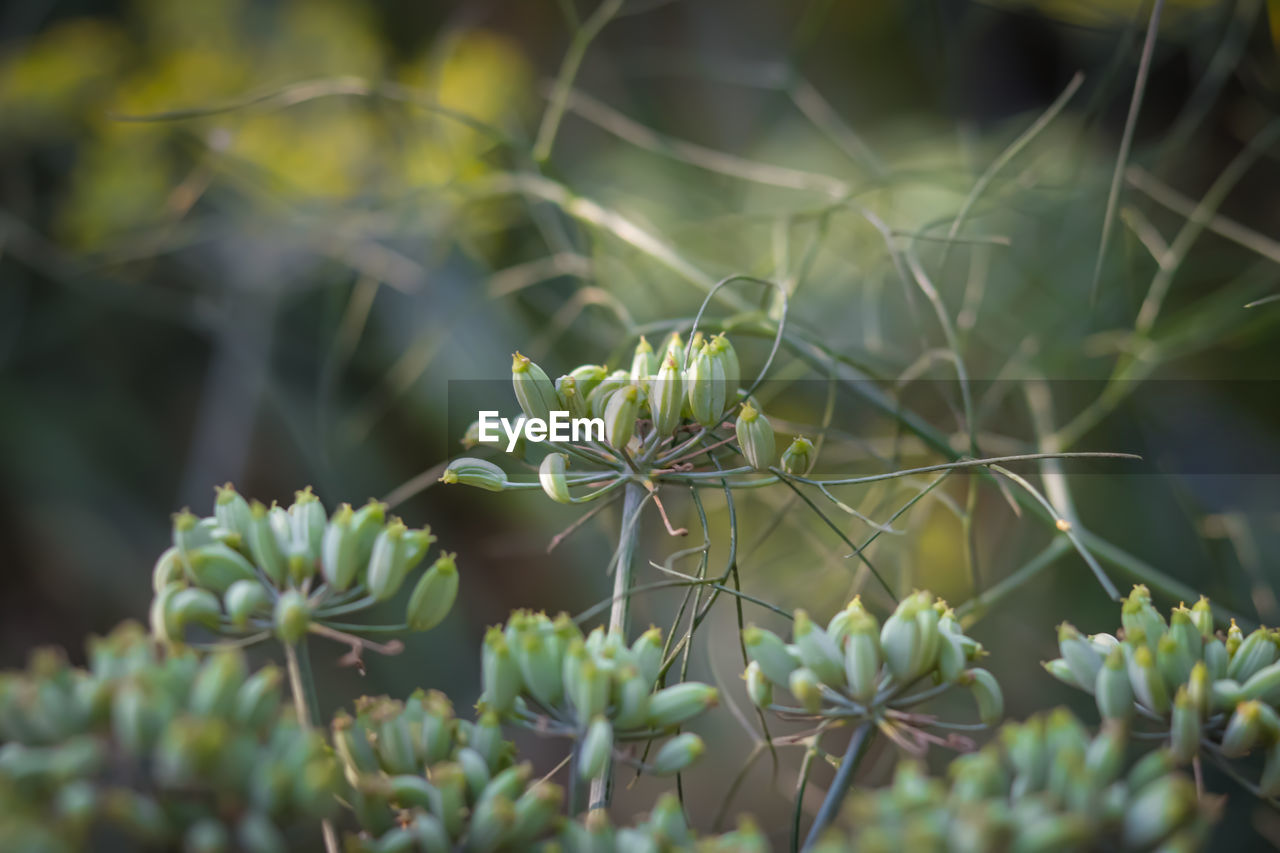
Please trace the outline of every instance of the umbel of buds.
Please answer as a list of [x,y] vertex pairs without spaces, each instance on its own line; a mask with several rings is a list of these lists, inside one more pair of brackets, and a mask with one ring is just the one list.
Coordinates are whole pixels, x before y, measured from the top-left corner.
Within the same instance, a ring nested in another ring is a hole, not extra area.
[[480,707],[541,732],[572,737],[578,742],[576,770],[582,778],[601,778],[615,756],[656,775],[672,775],[685,769],[701,755],[704,745],[698,736],[687,732],[668,739],[644,762],[618,753],[619,744],[660,739],[718,703],[717,689],[701,683],[687,682],[666,688],[657,687],[663,661],[662,633],[653,627],[628,646],[620,632],[596,628],[586,635],[564,613],[552,620],[543,613],[516,610],[505,625],[491,628],[485,636],[481,658],[483,690]]
[[[1003,714],[1002,692],[990,672],[970,665],[984,654],[980,645],[965,634],[946,603],[921,590],[904,599],[881,627],[857,596],[824,627],[813,622],[804,610],[796,610],[790,644],[768,630],[751,626],[742,634],[750,662],[744,675],[750,697],[756,705],[789,718],[827,718],[871,723],[904,748],[921,750],[936,737],[925,732],[933,718],[909,713],[908,709],[955,686],[969,690],[976,701],[979,719],[987,726],[996,723]],[[796,704],[785,704],[775,698],[775,688],[789,691]]]
[[846,798],[841,823],[829,829],[811,850],[822,853],[850,850],[1053,850],[1201,850],[1217,811],[1213,798],[1198,798],[1194,782],[1176,770],[1173,756],[1162,750],[1148,754],[1127,769],[1125,725],[1112,721],[1091,739],[1081,724],[1064,708],[1017,723],[1007,723],[984,749],[952,760],[945,780],[927,777],[917,760],[900,761],[891,786],[879,789],[857,789]]
[[1234,759],[1256,751],[1265,755],[1258,789],[1262,796],[1272,798],[1280,795],[1280,632],[1260,626],[1246,636],[1233,620],[1227,632],[1215,632],[1210,602],[1202,597],[1193,607],[1177,606],[1167,620],[1154,608],[1148,588],[1138,584],[1122,605],[1120,631],[1085,636],[1066,622],[1058,630],[1060,657],[1043,664],[1048,672],[1066,684],[1094,694],[1101,715],[1108,720],[1135,720],[1135,724],[1165,734],[1170,752],[1179,762],[1188,762],[1203,751],[1212,759]]
[[[757,472],[803,476],[811,469],[815,448],[807,439],[798,438],[779,457],[773,425],[757,403],[740,387],[741,370],[737,352],[723,333],[707,339],[699,332],[687,345],[675,332],[657,350],[642,336],[626,369],[611,370],[601,365],[582,365],[552,382],[545,371],[519,352],[513,357],[512,385],[526,424],[543,421],[537,432],[503,423],[507,445],[521,461],[526,456],[519,443],[525,439],[550,445],[539,466],[538,480],[511,477],[500,466],[482,458],[464,457],[453,460],[439,479],[446,484],[462,484],[493,491],[541,487],[548,496],[559,503],[577,503],[597,499],[629,481],[643,482],[648,489],[663,482],[690,483],[712,471],[742,476]],[[599,425],[571,441],[550,437],[550,412],[566,412],[571,419],[599,419]],[[474,423],[462,441],[468,449],[479,443],[481,422]],[[574,496],[573,486],[589,486],[595,490]]]
[[452,606],[459,586],[454,555],[443,553],[423,571],[418,570],[435,539],[428,528],[410,529],[398,518],[388,517],[386,505],[372,501],[357,510],[343,503],[330,516],[310,489],[297,492],[295,502],[287,508],[246,501],[230,484],[218,489],[213,516],[201,518],[185,510],[173,516],[173,544],[160,557],[153,572],[154,598],[151,610],[152,632],[165,643],[181,643],[189,627],[200,626],[215,634],[234,637],[264,637],[272,633],[288,644],[296,643],[315,627],[341,615],[344,631],[350,631],[349,614],[394,597],[417,572],[405,612],[404,630],[427,630],[440,622]]
[[346,786],[321,733],[300,729],[282,695],[282,673],[272,665],[251,673],[241,652],[223,649],[200,660],[192,650],[157,646],[137,624],[126,623],[108,636],[90,641],[87,670],[72,668],[53,649],[36,652],[26,672],[0,674],[0,842],[5,851],[95,849],[92,839],[122,834],[146,849],[237,850],[266,853],[287,849],[288,841],[314,850],[319,844],[319,820],[332,814]]

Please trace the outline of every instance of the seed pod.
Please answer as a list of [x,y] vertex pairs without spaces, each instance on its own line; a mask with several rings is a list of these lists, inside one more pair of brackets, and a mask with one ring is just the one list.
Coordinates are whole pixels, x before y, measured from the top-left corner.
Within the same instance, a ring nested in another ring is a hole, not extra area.
[[1173,705],[1170,732],[1171,741],[1170,746],[1171,753],[1181,763],[1189,763],[1199,751],[1201,728],[1201,718],[1185,686],[1178,688]]
[[1155,663],[1155,659],[1150,646],[1144,645],[1134,649],[1129,667],[1129,676],[1137,701],[1159,715],[1167,714],[1170,708],[1170,699],[1167,686]]
[[800,664],[786,648],[786,644],[775,634],[767,630],[749,625],[742,634],[748,657],[759,664],[761,670],[768,679],[777,685],[784,686],[788,685],[791,674]]
[[694,420],[705,427],[717,427],[727,406],[727,394],[723,359],[717,360],[710,351],[709,346],[705,346],[697,352],[685,374],[685,387],[691,414]]
[[609,398],[604,410],[605,436],[609,445],[618,450],[624,449],[630,441],[634,431],[635,424],[639,409],[639,388],[634,385],[629,385],[614,392]]
[[573,418],[582,418],[589,417],[589,409],[585,394],[580,391],[576,379],[570,375],[565,375],[556,379],[555,385],[561,409],[569,412]]
[[225,530],[239,535],[243,541],[247,541],[251,518],[249,505],[243,497],[239,495],[232,484],[229,482],[215,489],[216,493],[214,511],[218,526]]
[[1203,638],[1213,637],[1214,632],[1214,620],[1209,600],[1202,595],[1189,611],[1191,620]]
[[335,591],[342,592],[349,588],[356,578],[359,567],[358,558],[358,538],[353,524],[354,512],[349,504],[343,503],[338,507],[323,533],[320,551],[321,559],[321,568],[326,581]]
[[1123,651],[1120,647],[1115,647],[1107,656],[1102,667],[1099,671],[1095,687],[1095,696],[1100,714],[1107,720],[1128,720],[1133,714],[1134,692],[1126,669]]
[[687,682],[661,689],[650,697],[648,712],[648,721],[653,728],[662,729],[677,726],[713,707],[719,703],[718,690],[707,685],[694,682]]
[[245,540],[251,555],[256,563],[277,587],[284,586],[286,575],[286,566],[283,553],[271,524],[268,508],[255,500],[251,505],[251,523]]
[[1083,637],[1077,629],[1065,621],[1059,627],[1058,636],[1059,648],[1062,659],[1066,662],[1078,684],[1086,684],[1092,686],[1096,681],[1098,672],[1102,665],[1102,657],[1093,644]]
[[736,422],[736,432],[739,445],[748,463],[757,470],[765,471],[775,462],[775,442],[773,429],[766,416],[756,410],[748,399],[743,405]]
[[406,612],[406,623],[411,630],[424,631],[437,626],[449,612],[456,598],[459,584],[454,553],[442,553],[418,581],[409,600]]
[[629,376],[632,383],[644,383],[658,370],[658,359],[646,338],[642,334],[634,351]]
[[1003,717],[1003,695],[998,683],[990,672],[980,667],[966,671],[960,682],[970,687],[978,707],[980,721],[986,725],[994,725]]
[[578,768],[582,777],[590,779],[602,778],[608,766],[613,746],[613,728],[604,716],[596,716],[591,722],[583,741],[579,756]]
[[812,671],[803,666],[792,671],[788,680],[788,688],[806,711],[812,714],[818,713],[822,704],[822,694],[818,678]]
[[531,419],[537,418],[548,422],[552,411],[560,406],[554,385],[542,368],[517,352],[513,355],[512,368],[512,376],[513,386],[518,403],[526,416]]
[[815,460],[815,451],[813,443],[806,437],[801,436],[795,438],[783,453],[780,459],[780,466],[788,475],[799,477],[806,476],[812,468]]
[[794,614],[793,636],[802,664],[814,672],[822,682],[837,689],[842,688],[846,682],[843,657],[836,646],[821,628],[815,625],[804,610],[796,610]]
[[850,695],[864,704],[869,703],[876,695],[881,664],[881,657],[875,621],[861,606],[859,601],[859,608],[851,614],[849,621],[849,632],[844,651],[844,667]]
[[1221,752],[1228,757],[1239,757],[1248,753],[1259,743],[1263,736],[1262,715],[1262,704],[1256,700],[1240,702],[1228,722],[1221,741]]
[[668,776],[681,772],[697,760],[705,750],[705,746],[701,738],[691,733],[683,733],[667,741],[659,750],[651,766],[652,772],[659,776]]
[[1249,634],[1231,657],[1227,669],[1227,677],[1242,683],[1255,673],[1276,661],[1276,647],[1270,631],[1265,628],[1258,628]]
[[275,633],[285,644],[294,645],[306,635],[310,620],[310,615],[305,596],[299,591],[290,589],[283,592],[276,602],[274,613]]
[[403,582],[408,570],[406,549],[402,540],[407,530],[406,526],[397,519],[388,524],[377,537],[368,566],[366,583],[373,598],[378,602],[393,596]]
[[543,491],[556,502],[566,504],[573,501],[566,482],[565,469],[568,459],[567,454],[554,452],[545,455],[540,465],[539,478]]
[[511,486],[505,474],[500,467],[486,460],[468,457],[462,457],[452,461],[438,480],[446,484],[457,483],[496,492],[502,491]]
[[1073,671],[1064,659],[1060,658],[1042,662],[1042,667],[1052,676],[1068,686],[1092,693],[1096,682],[1084,685],[1077,682]]
[[482,675],[483,693],[481,699],[485,706],[501,713],[508,713],[513,710],[515,701],[522,687],[519,671],[508,644],[501,630],[495,627],[486,632],[482,654]]
[[748,665],[744,675],[747,687],[748,694],[753,704],[760,708],[764,708],[773,703],[773,685],[763,674],[757,662],[751,661]]
[[668,353],[654,376],[649,382],[649,405],[655,429],[660,436],[672,435],[681,422],[684,399],[684,385],[678,362],[672,354]]
[[726,403],[731,405],[735,401],[741,377],[740,363],[735,350],[725,335],[721,333],[714,336],[708,343],[713,358],[720,362],[723,366],[723,373],[726,384]]

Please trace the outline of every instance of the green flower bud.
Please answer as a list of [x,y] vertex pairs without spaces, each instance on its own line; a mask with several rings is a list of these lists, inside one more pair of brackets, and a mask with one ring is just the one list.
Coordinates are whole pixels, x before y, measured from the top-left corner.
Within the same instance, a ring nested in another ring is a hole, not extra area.
[[813,443],[807,438],[802,436],[794,439],[783,453],[780,460],[780,466],[787,474],[797,477],[806,476],[813,466],[815,459],[815,449]]
[[565,375],[556,379],[555,386],[560,404],[560,408],[569,412],[573,418],[582,418],[589,417],[589,408],[585,394],[580,391],[576,379],[570,375]]
[[1170,708],[1170,699],[1165,681],[1156,666],[1155,659],[1150,646],[1142,645],[1133,650],[1128,669],[1130,681],[1137,701],[1159,715],[1167,714]]
[[281,700],[280,688],[282,676],[280,670],[272,665],[267,665],[252,675],[242,684],[237,692],[234,703],[233,718],[237,724],[256,729],[262,729],[273,722],[278,711]]
[[576,673],[572,680],[565,678],[567,699],[577,714],[578,719],[584,721],[589,720],[604,712],[608,704],[611,683],[609,674],[601,669],[592,658],[584,654],[576,662]]
[[740,363],[735,350],[725,335],[721,333],[712,337],[708,344],[713,357],[723,364],[723,372],[726,384],[726,395],[728,404],[732,404],[735,400],[741,377]]
[[180,637],[183,629],[190,624],[200,624],[210,628],[217,628],[221,613],[218,599],[209,591],[197,588],[186,588],[175,591],[167,600],[167,611],[165,617],[165,624],[173,628],[175,636]]
[[305,595],[298,591],[290,589],[283,592],[277,600],[274,611],[275,634],[284,642],[290,645],[296,644],[306,635],[310,620],[310,614]]
[[356,564],[365,564],[370,556],[377,536],[381,531],[386,521],[387,504],[370,499],[364,506],[354,512],[351,521],[352,530],[357,543],[356,550]]
[[878,687],[881,659],[875,619],[863,609],[859,606],[849,619],[849,631],[844,650],[844,667],[850,695],[866,705],[874,699]]
[[1210,710],[1212,695],[1212,690],[1207,668],[1203,661],[1199,661],[1193,666],[1188,678],[1187,687],[1190,698],[1199,715],[1202,719],[1208,716]]
[[1227,671],[1230,655],[1225,644],[1215,636],[1205,640],[1203,648],[1203,659],[1208,669],[1211,680],[1226,678]]
[[459,584],[454,554],[442,553],[418,581],[409,600],[406,612],[406,623],[411,630],[424,631],[437,626],[449,612],[456,598]]
[[1152,604],[1150,593],[1145,585],[1135,585],[1122,606],[1121,620],[1127,635],[1140,630],[1144,635],[1148,644],[1152,649],[1166,630],[1165,621]]
[[663,346],[661,353],[660,362],[670,358],[674,361],[678,369],[683,369],[684,365],[686,348],[678,331],[673,331]]
[[580,394],[584,399],[588,398],[592,391],[608,377],[609,371],[602,365],[582,365],[569,372],[568,377],[573,379]]
[[1258,628],[1248,635],[1230,659],[1227,670],[1227,677],[1242,683],[1255,673],[1276,661],[1276,646],[1270,631],[1265,628]]
[[748,665],[743,677],[746,682],[748,694],[753,704],[760,708],[765,708],[773,703],[773,685],[763,674],[757,662],[751,661]]
[[634,385],[629,385],[614,392],[609,398],[604,410],[605,434],[608,444],[618,450],[624,449],[631,440],[639,410],[639,388]]
[[620,731],[642,727],[646,723],[649,713],[649,703],[654,680],[647,677],[634,666],[621,668],[615,672],[615,709],[613,720],[616,728]]
[[526,688],[537,700],[546,706],[551,707],[558,705],[562,697],[564,688],[559,650],[553,646],[548,638],[532,632],[521,635],[519,645],[515,647],[516,657]]
[[1102,665],[1102,656],[1090,641],[1083,637],[1075,627],[1065,622],[1059,628],[1058,638],[1060,654],[1070,669],[1077,684],[1093,686]]
[[1134,692],[1128,675],[1122,648],[1117,646],[1107,656],[1102,667],[1099,671],[1094,691],[1099,711],[1103,718],[1110,720],[1128,720],[1134,712]]
[[399,589],[410,568],[408,561],[404,539],[407,529],[403,523],[397,519],[388,524],[376,538],[368,566],[366,583],[373,598],[379,601],[392,597]]
[[980,721],[986,725],[994,725],[1002,718],[1004,705],[1002,692],[994,676],[987,669],[975,668],[967,671],[959,681],[969,687],[977,703]]
[[196,714],[212,717],[229,717],[234,707],[237,694],[247,676],[245,660],[237,651],[225,650],[213,653],[202,666],[192,686],[189,703],[190,710]]
[[838,690],[845,685],[844,659],[836,645],[827,635],[823,629],[815,625],[804,610],[796,610],[794,614],[793,635],[796,647],[802,664],[814,672],[822,682]]
[[1124,813],[1122,837],[1124,844],[1130,849],[1146,849],[1156,844],[1189,819],[1196,809],[1197,796],[1193,784],[1183,776],[1165,775],[1144,788],[1131,801]]
[[283,586],[286,578],[286,566],[283,551],[273,529],[268,508],[255,500],[251,505],[251,523],[245,541],[251,555],[256,563],[277,587]]
[[158,594],[167,586],[172,583],[183,581],[185,577],[183,564],[181,556],[176,546],[169,546],[161,555],[155,564],[153,571],[153,591]]
[[531,419],[537,418],[549,422],[551,411],[559,408],[559,402],[554,385],[542,368],[517,352],[513,355],[512,368],[512,376],[513,386],[518,403],[526,416]]
[[573,499],[569,491],[565,474],[565,469],[568,459],[567,454],[554,452],[545,455],[540,465],[539,476],[542,489],[550,498],[559,503],[571,503]]
[[111,700],[111,729],[115,739],[127,754],[134,756],[143,756],[154,746],[166,721],[166,711],[154,704],[154,697],[148,696],[140,685],[127,682],[117,690]]
[[705,427],[718,427],[728,402],[724,360],[714,357],[708,346],[703,347],[694,357],[690,366],[685,373],[685,389],[693,419]]
[[483,693],[481,700],[485,706],[501,713],[510,713],[522,686],[519,670],[506,640],[501,630],[497,628],[492,628],[486,633],[482,655],[482,675]]
[[1170,746],[1171,753],[1181,763],[1189,763],[1199,751],[1201,727],[1200,715],[1185,686],[1178,689],[1173,705],[1170,732],[1171,741]]
[[219,527],[237,535],[246,543],[252,519],[249,504],[242,496],[237,493],[233,485],[229,482],[220,487],[215,487],[216,494],[214,509],[214,516]]
[[1117,779],[1124,764],[1127,742],[1126,729],[1123,724],[1112,722],[1104,722],[1102,729],[1086,749],[1085,768],[1095,788],[1109,785]]
[[1157,668],[1168,686],[1183,684],[1187,681],[1192,667],[1195,662],[1173,633],[1166,633],[1158,642],[1156,650],[1156,658]]
[[818,713],[821,708],[823,699],[819,680],[814,672],[805,667],[800,667],[791,672],[788,681],[788,688],[806,711],[812,714]]
[[1201,659],[1203,646],[1203,638],[1198,627],[1194,622],[1191,610],[1182,605],[1171,612],[1169,633],[1175,638],[1179,645],[1193,661]]
[[478,751],[485,759],[491,770],[497,768],[506,754],[508,747],[502,736],[500,719],[496,712],[490,710],[481,713],[479,719],[470,730],[469,745]]
[[673,434],[682,421],[682,412],[684,400],[684,385],[679,364],[673,355],[668,354],[664,359],[656,374],[649,382],[649,405],[655,429],[660,436],[668,436]]
[[913,668],[920,658],[922,644],[915,616],[920,608],[915,596],[911,596],[902,602],[881,628],[880,645],[886,663],[893,676],[900,681],[906,681],[918,674]]
[[513,803],[508,798],[496,797],[479,803],[471,818],[469,826],[467,849],[479,853],[489,853],[498,849],[503,839],[513,825],[516,817]]
[[954,683],[962,674],[968,660],[962,636],[948,631],[938,631],[940,639],[937,665],[938,675],[943,683]]
[[1245,701],[1241,686],[1236,682],[1229,679],[1219,679],[1211,683],[1209,701],[1211,713],[1232,710],[1241,702]]
[[579,756],[578,768],[582,778],[595,779],[602,778],[608,766],[613,746],[613,728],[604,716],[596,716],[591,722],[583,741]]
[[1240,757],[1251,751],[1261,740],[1264,732],[1262,722],[1262,704],[1255,699],[1239,703],[1232,715],[1222,736],[1221,752],[1228,757]]
[[615,392],[629,385],[630,381],[628,372],[620,370],[609,374],[588,394],[587,399],[589,414],[593,417],[603,417],[609,400]]
[[198,585],[220,595],[233,583],[242,580],[257,580],[257,575],[252,564],[238,552],[220,543],[215,543],[190,551],[187,557],[192,580]]
[[757,470],[764,471],[775,463],[775,442],[773,429],[767,418],[756,410],[748,399],[743,405],[736,422],[736,432],[739,445],[748,463]]
[[1214,635],[1214,621],[1210,601],[1202,595],[1190,610],[1190,618],[1202,637],[1207,638]]
[[[480,444],[480,429],[479,420],[470,423],[465,431],[463,436],[459,441],[464,450],[469,450]],[[557,382],[557,388],[560,383]]]
[[269,595],[256,576],[254,579],[237,581],[229,586],[223,598],[226,612],[235,628],[244,629],[252,615],[267,609],[269,602]]
[[1246,699],[1259,699],[1270,705],[1280,704],[1280,663],[1275,663],[1258,670],[1241,686],[1242,697]]
[[336,591],[341,592],[347,590],[355,580],[360,567],[358,557],[359,543],[353,521],[355,513],[349,504],[344,503],[336,510],[323,533],[320,551],[322,572],[328,584]]
[[1092,694],[1096,682],[1085,685],[1081,684],[1075,680],[1075,675],[1068,663],[1062,658],[1042,662],[1042,667],[1053,677],[1070,687],[1086,690]]
[[650,697],[648,712],[648,721],[653,728],[662,729],[678,726],[718,704],[719,698],[717,689],[697,682],[686,682],[659,690]]
[[742,634],[748,657],[759,664],[761,670],[768,679],[777,685],[784,686],[788,684],[791,673],[798,667],[799,663],[788,650],[785,643],[775,634],[767,630],[749,625]]
[[658,370],[658,359],[646,338],[642,334],[635,349],[631,365],[629,376],[632,383],[644,383]]
[[919,600],[919,607],[915,615],[918,642],[916,655],[911,664],[911,671],[916,674],[926,673],[935,668],[940,645],[940,631],[938,627],[940,615],[936,607],[932,606],[932,595],[921,591],[915,595]]
[[544,833],[558,816],[563,799],[563,789],[549,783],[542,782],[528,789],[516,800],[514,809],[515,819],[509,832],[512,845],[526,844]]
[[313,560],[319,557],[327,519],[323,505],[308,486],[302,490],[295,492],[295,502],[288,510],[291,523],[292,537],[295,542],[306,547],[307,551]]
[[701,738],[691,733],[683,733],[667,741],[659,750],[651,766],[652,772],[659,776],[668,776],[681,772],[695,762],[705,750],[705,746]]
[[655,627],[651,627],[637,638],[630,649],[640,676],[647,681],[650,686],[655,682],[661,670],[663,659],[663,640],[661,631]]
[[452,461],[438,480],[446,484],[457,483],[496,492],[502,491],[510,486],[505,473],[500,467],[486,460],[467,457],[462,457]]

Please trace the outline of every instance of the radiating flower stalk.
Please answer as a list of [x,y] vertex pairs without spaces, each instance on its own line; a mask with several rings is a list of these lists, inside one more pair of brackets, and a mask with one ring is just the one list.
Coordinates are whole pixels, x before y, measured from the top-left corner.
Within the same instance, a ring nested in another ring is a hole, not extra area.
[[[931,745],[968,745],[956,732],[968,728],[984,728],[998,722],[1003,714],[1003,695],[991,672],[971,665],[985,654],[980,644],[966,635],[946,603],[921,590],[903,600],[881,627],[857,596],[824,627],[814,623],[804,610],[795,611],[790,644],[766,629],[750,626],[742,635],[750,662],[744,675],[751,702],[786,719],[814,722],[817,737],[836,724],[852,725],[855,731],[827,797],[810,831],[808,847],[835,815],[871,733],[876,730],[910,753],[921,754]],[[912,709],[945,693],[955,687],[967,688],[975,699],[980,723],[976,726],[952,723]],[[777,701],[775,689],[787,690],[795,704]]]
[[[1066,622],[1058,629],[1060,657],[1045,663],[1046,670],[1060,681],[1093,694],[1103,719],[1129,721],[1145,736],[1162,737],[1173,758],[1182,763],[1198,762],[1205,756],[1260,797],[1280,803],[1280,631],[1261,627],[1246,635],[1233,621],[1226,632],[1215,632],[1210,602],[1203,597],[1190,608],[1182,604],[1172,609],[1168,621],[1154,608],[1148,588],[1136,585],[1122,606],[1120,631],[1086,636]],[[1263,769],[1254,783],[1233,762],[1253,753],[1263,754]]]
[[[494,626],[486,634],[482,654],[482,695],[479,703],[486,716],[508,720],[547,736],[571,739],[569,813],[578,814],[583,781],[606,782],[615,761],[661,777],[681,772],[699,758],[704,749],[703,741],[693,733],[676,733],[677,728],[718,704],[718,690],[705,684],[690,682],[660,688],[664,644],[660,630],[652,627],[629,645],[619,630],[597,627],[586,635],[564,613],[552,620],[543,613],[516,611],[504,626]],[[666,740],[643,759],[625,746],[651,743]]]
[[127,623],[108,636],[89,641],[87,669],[71,668],[55,650],[36,651],[26,672],[0,674],[0,842],[0,850],[85,850],[102,830],[124,834],[140,846],[197,851],[243,850],[252,853],[278,853],[314,838],[319,821],[334,814],[344,789],[341,773],[320,732],[299,726],[291,711],[282,709],[282,673],[272,665],[251,673],[240,650],[224,649],[202,657],[190,648],[155,644],[139,625]]
[[[164,643],[182,645],[189,627],[197,626],[241,646],[276,638],[283,647],[291,690],[303,728],[321,722],[305,639],[314,633],[349,645],[349,661],[361,666],[363,650],[396,655],[403,647],[399,640],[375,642],[367,635],[428,630],[445,618],[457,595],[458,579],[454,555],[444,552],[415,580],[401,624],[348,623],[343,619],[392,599],[405,585],[436,541],[429,528],[409,529],[400,519],[387,516],[387,505],[372,501],[357,510],[344,503],[330,516],[309,488],[298,492],[289,508],[248,501],[229,484],[217,490],[213,516],[200,518],[186,509],[173,517],[173,543],[158,559],[153,574],[152,632]],[[336,852],[336,839],[326,823],[326,848]]]
[[1126,724],[1111,720],[1092,738],[1068,710],[1058,709],[1020,723],[1006,723],[986,748],[951,761],[946,781],[927,776],[916,759],[901,760],[889,787],[854,791],[845,800],[840,821],[824,833],[810,849],[814,853],[846,851],[943,851],[980,853],[991,850],[1054,851],[1064,850],[1185,851],[1202,849],[1219,807],[1213,799],[1198,797],[1194,782],[1178,770],[1176,758],[1167,750],[1152,751],[1128,766]]

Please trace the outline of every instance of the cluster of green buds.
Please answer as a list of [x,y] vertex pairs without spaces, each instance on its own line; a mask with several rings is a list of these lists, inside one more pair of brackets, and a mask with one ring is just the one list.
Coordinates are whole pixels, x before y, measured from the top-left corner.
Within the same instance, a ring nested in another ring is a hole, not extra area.
[[644,742],[664,737],[718,703],[717,689],[694,681],[658,688],[663,665],[663,642],[660,630],[651,627],[628,647],[620,631],[595,628],[586,636],[564,613],[552,620],[544,614],[517,610],[503,627],[492,627],[486,634],[482,653],[483,707],[488,712],[501,714],[541,733],[575,739],[576,773],[586,779],[603,778],[613,758],[656,775],[674,775],[691,765],[704,751],[703,741],[688,731],[669,738],[647,762],[619,752],[618,744]]
[[665,794],[659,798],[650,814],[633,826],[616,828],[610,823],[606,810],[594,810],[581,820],[565,822],[553,845],[548,845],[546,849],[576,853],[673,853],[696,850],[700,853],[768,853],[768,842],[752,821],[743,819],[736,831],[698,839],[688,826],[681,803],[675,795]]
[[900,761],[891,784],[885,788],[855,790],[846,799],[840,824],[828,830],[812,849],[816,853],[856,850],[872,852],[912,850],[963,853],[993,850],[1034,851],[1090,850],[1179,851],[1201,849],[1216,814],[1212,798],[1199,798],[1193,781],[1176,770],[1173,756],[1162,750],[1148,754],[1129,767],[1126,760],[1127,737],[1124,724],[1109,723],[1093,738],[1068,710],[1058,709],[1020,723],[1006,723],[993,741],[981,750],[954,758],[945,781],[927,776],[917,760]]
[[[373,501],[357,510],[344,503],[330,516],[310,488],[297,492],[295,502],[287,508],[247,501],[229,484],[217,490],[213,516],[201,518],[186,510],[173,516],[173,544],[158,559],[153,574],[155,596],[151,611],[152,632],[166,642],[182,642],[188,626],[199,625],[217,634],[243,639],[265,639],[272,634],[292,645],[319,626],[330,636],[339,638],[366,628],[332,621],[393,598],[425,557],[435,539],[428,528],[410,529],[398,518],[388,517],[386,505]],[[426,630],[438,624],[452,607],[459,586],[454,556],[443,552],[416,581],[405,612],[404,630]],[[379,632],[398,626],[370,626]]]
[[448,698],[439,692],[417,691],[404,703],[383,697],[360,699],[354,717],[341,711],[333,722],[333,741],[352,791],[351,804],[363,832],[349,843],[348,850],[387,851],[482,851],[530,849],[559,830],[563,792],[556,784],[534,780],[531,765],[514,763],[514,746],[503,738],[498,714],[485,710],[475,722],[458,719]]
[[[970,666],[985,653],[979,643],[966,635],[947,604],[920,590],[905,598],[881,626],[857,596],[822,628],[802,610],[795,611],[791,644],[764,628],[749,626],[742,635],[750,662],[744,675],[751,700],[758,706],[792,718],[824,718],[871,722],[898,743],[922,747],[932,738],[923,731],[932,718],[911,713],[908,709],[957,686],[969,689],[976,700],[980,721],[987,726],[999,721],[1003,713],[1003,697],[995,678],[987,670]],[[799,705],[775,704],[774,687],[787,689]]]
[[[562,503],[578,503],[598,498],[632,478],[651,486],[662,481],[688,481],[697,467],[720,463],[717,472],[739,474],[770,470],[779,465],[788,475],[803,476],[813,467],[814,447],[807,439],[797,438],[779,458],[773,427],[757,401],[747,396],[740,386],[742,376],[737,352],[723,333],[705,338],[697,332],[687,347],[678,333],[672,333],[657,351],[641,336],[628,369],[611,370],[601,365],[582,365],[553,381],[542,368],[517,352],[513,357],[512,376],[514,392],[527,423],[540,422],[550,450],[541,460],[538,482],[513,482],[501,467],[484,459],[465,457],[452,461],[440,479],[446,483],[460,483],[492,491],[541,487],[552,499]],[[553,412],[566,412],[571,419],[599,419],[603,427],[580,440],[559,441],[546,434]],[[735,441],[739,462],[725,466],[716,451]],[[480,434],[479,421],[469,429],[463,445],[474,446]],[[571,486],[590,486],[594,490],[574,496]],[[513,438],[510,448],[524,447]]]
[[1061,658],[1047,662],[1044,667],[1060,681],[1094,694],[1100,714],[1107,720],[1137,720],[1165,733],[1171,754],[1184,763],[1203,753],[1216,762],[1242,757],[1259,749],[1266,757],[1257,790],[1264,798],[1280,797],[1280,632],[1262,626],[1246,636],[1233,620],[1226,633],[1215,633],[1210,601],[1202,597],[1192,608],[1180,605],[1172,610],[1168,621],[1154,607],[1147,587],[1136,585],[1122,606],[1120,632],[1086,636],[1066,622],[1058,629]]
[[250,674],[241,651],[223,650],[202,659],[190,650],[158,647],[140,626],[128,622],[108,636],[90,641],[87,670],[69,667],[61,654],[53,650],[36,651],[26,672],[0,673],[0,835],[0,850],[85,850],[100,833],[127,835],[142,845],[209,853],[228,850],[280,853],[319,834],[319,820],[334,811],[343,788],[341,774],[321,734],[299,728],[290,710],[282,711],[282,673],[271,665]]

